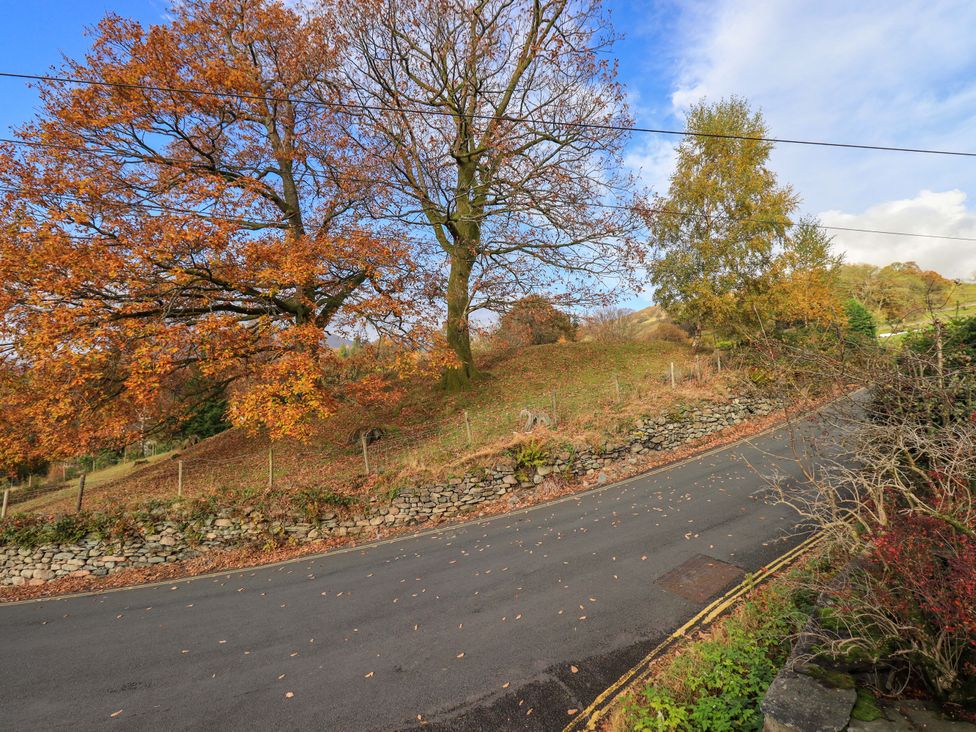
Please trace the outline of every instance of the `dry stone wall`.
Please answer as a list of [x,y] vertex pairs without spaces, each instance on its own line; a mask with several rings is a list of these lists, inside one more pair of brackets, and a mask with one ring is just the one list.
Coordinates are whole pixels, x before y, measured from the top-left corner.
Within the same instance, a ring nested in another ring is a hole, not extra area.
[[482,503],[529,490],[554,473],[568,477],[595,476],[600,483],[607,480],[603,468],[634,455],[673,449],[749,419],[770,414],[777,406],[767,398],[743,397],[724,403],[706,403],[675,414],[641,419],[623,443],[554,456],[550,463],[528,469],[505,467],[484,469],[434,485],[404,488],[390,501],[373,500],[365,512],[357,516],[326,514],[318,523],[309,523],[296,516],[286,520],[268,518],[255,509],[241,513],[222,511],[196,522],[165,517],[165,509],[156,510],[155,521],[147,522],[139,536],[116,541],[91,537],[74,544],[48,544],[37,547],[0,546],[0,586],[40,584],[62,577],[104,576],[125,567],[145,567],[184,560],[214,549],[264,543],[273,538],[303,543],[336,536],[375,536],[381,528],[419,525],[435,519],[456,517],[471,511]]

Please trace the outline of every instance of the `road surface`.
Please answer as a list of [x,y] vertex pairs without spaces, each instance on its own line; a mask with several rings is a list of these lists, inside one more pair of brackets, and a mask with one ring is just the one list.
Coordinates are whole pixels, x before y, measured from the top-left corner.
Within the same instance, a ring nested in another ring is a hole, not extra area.
[[97,595],[0,606],[0,727],[6,730],[141,730],[145,729],[244,730],[455,730],[558,729],[666,635],[722,591],[801,540],[794,529],[797,514],[763,500],[766,485],[753,469],[797,478],[788,432],[780,430],[632,480],[520,512],[388,542],[279,565]]

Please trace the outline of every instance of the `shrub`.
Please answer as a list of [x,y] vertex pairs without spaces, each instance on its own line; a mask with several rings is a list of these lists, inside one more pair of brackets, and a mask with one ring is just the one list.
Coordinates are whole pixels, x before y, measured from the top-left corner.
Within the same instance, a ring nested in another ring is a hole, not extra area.
[[847,331],[855,340],[874,341],[877,337],[877,328],[875,320],[870,311],[857,299],[851,298],[844,303],[844,308],[847,320]]
[[779,582],[762,589],[734,615],[723,621],[711,638],[692,643],[671,661],[627,709],[627,729],[639,732],[688,732],[707,729],[718,732],[761,729],[763,719],[759,704],[769,685],[790,651],[792,636],[805,621],[806,595],[793,589],[793,582]]
[[682,328],[676,324],[669,322],[662,322],[655,327],[651,335],[652,339],[681,344],[688,343],[689,339],[688,333]]
[[105,511],[66,514],[56,518],[32,514],[18,514],[0,523],[0,545],[11,545],[31,548],[44,544],[75,544],[90,535],[100,539],[124,538],[135,531],[135,522],[124,514],[119,508]]
[[5,520],[0,526],[0,545],[12,545],[28,547],[36,546],[45,542],[45,536],[47,529],[48,519],[42,516],[26,514],[19,514]]
[[911,336],[897,358],[877,357],[866,367],[865,379],[874,394],[866,418],[859,409],[848,414],[849,423],[838,434],[835,445],[846,452],[842,464],[826,458],[823,469],[804,511],[848,556],[860,559],[837,587],[822,588],[834,601],[821,640],[825,654],[894,669],[917,686],[924,685],[941,703],[976,714],[976,515],[973,498],[976,487],[976,381],[972,369],[976,340],[976,319],[940,325]]
[[873,388],[872,416],[881,421],[906,420],[913,423],[941,426],[968,421],[976,407],[976,316],[952,321],[909,334],[899,355],[896,369],[888,378],[877,381]]
[[570,315],[558,309],[546,298],[536,295],[530,295],[519,300],[501,317],[495,337],[504,344],[510,346],[537,345],[575,339],[577,328]]
[[322,520],[325,514],[332,512],[335,508],[350,508],[356,501],[350,496],[346,496],[324,488],[307,488],[294,495],[292,499],[293,505],[300,510],[305,518],[312,522],[318,522]]
[[637,339],[639,330],[638,322],[632,317],[632,312],[621,308],[604,308],[587,315],[585,322],[586,335],[594,340],[604,342],[618,342],[633,341]]
[[548,458],[548,454],[545,448],[537,442],[529,442],[518,446],[513,450],[512,454],[515,462],[515,466],[517,470],[530,468],[534,469],[545,465]]
[[766,368],[755,366],[747,369],[747,376],[749,380],[754,386],[763,387],[775,382],[776,376],[774,372]]
[[972,525],[961,531],[942,519],[918,514],[895,515],[887,525],[869,533],[865,560],[834,593],[835,640],[830,647],[852,661],[885,661],[907,669],[923,683],[935,698],[976,711],[976,537]]

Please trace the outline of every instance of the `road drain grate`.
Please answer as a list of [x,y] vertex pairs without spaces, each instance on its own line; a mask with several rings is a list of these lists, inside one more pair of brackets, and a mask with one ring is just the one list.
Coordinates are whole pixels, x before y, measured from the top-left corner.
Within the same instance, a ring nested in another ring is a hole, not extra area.
[[698,554],[659,578],[654,582],[666,590],[691,602],[702,603],[723,591],[735,581],[742,577],[744,573],[742,569],[736,566],[701,554]]

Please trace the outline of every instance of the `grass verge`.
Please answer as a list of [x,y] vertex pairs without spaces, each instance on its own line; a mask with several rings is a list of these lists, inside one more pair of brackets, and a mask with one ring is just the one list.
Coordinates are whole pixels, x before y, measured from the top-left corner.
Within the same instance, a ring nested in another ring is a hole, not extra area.
[[815,598],[808,588],[815,576],[828,571],[830,565],[823,553],[817,553],[754,592],[730,615],[697,636],[676,647],[672,653],[661,659],[648,683],[623,697],[605,725],[605,732],[692,732],[696,730],[733,731],[762,729],[763,718],[759,705],[772,680],[791,652],[794,636],[808,620]]

